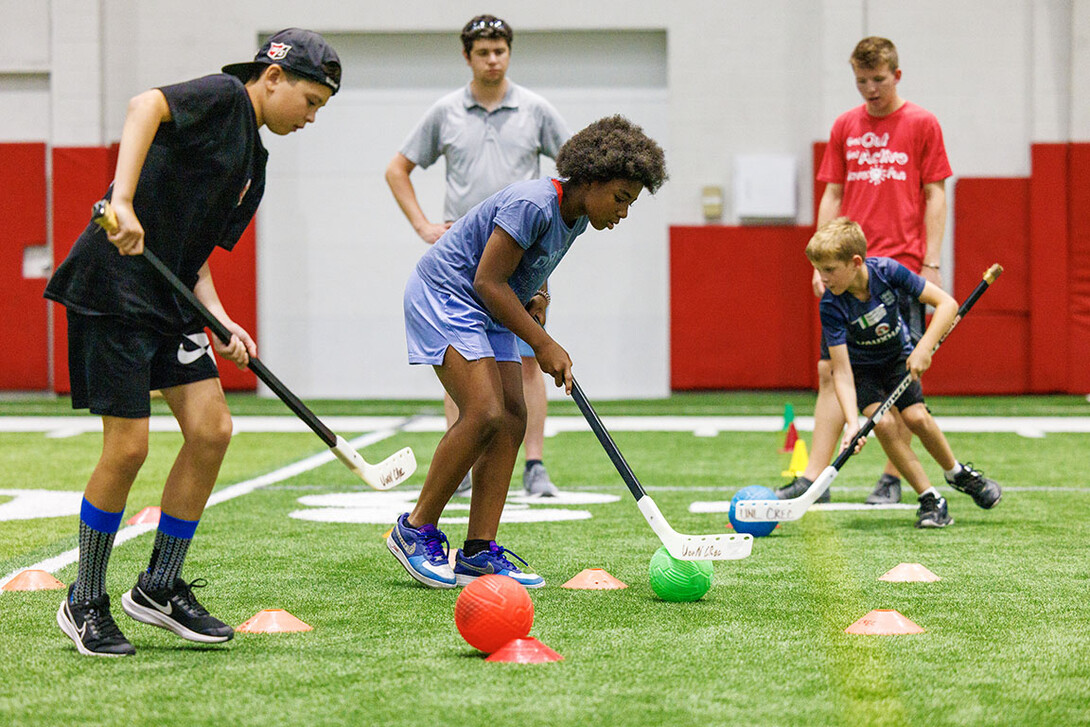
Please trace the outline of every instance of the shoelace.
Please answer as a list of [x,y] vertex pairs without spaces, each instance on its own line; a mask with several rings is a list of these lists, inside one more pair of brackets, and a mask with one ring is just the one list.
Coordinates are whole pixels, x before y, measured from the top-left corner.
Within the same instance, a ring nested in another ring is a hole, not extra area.
[[507,559],[505,555],[511,555],[523,564],[528,566],[528,562],[523,559],[515,553],[493,542],[491,544],[492,548],[488,551],[490,559],[495,561],[506,569],[511,570],[517,570],[516,566]]
[[123,638],[123,635],[113,618],[108,606],[108,602],[94,601],[86,601],[80,605],[84,613],[84,622],[90,624],[94,632],[101,638],[108,638],[112,637]]
[[198,602],[193,592],[193,588],[202,588],[208,585],[207,579],[202,578],[198,578],[186,584],[183,580],[183,585],[179,590],[178,595],[186,608],[192,615],[200,617],[208,616],[209,612]]
[[423,544],[429,561],[435,561],[440,559],[444,562],[447,562],[449,558],[449,541],[444,533],[433,527],[425,526],[419,530],[424,535]]

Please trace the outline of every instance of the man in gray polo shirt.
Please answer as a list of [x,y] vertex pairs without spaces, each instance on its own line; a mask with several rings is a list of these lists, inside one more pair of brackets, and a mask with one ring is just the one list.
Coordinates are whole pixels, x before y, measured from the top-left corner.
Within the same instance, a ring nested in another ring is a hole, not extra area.
[[[386,168],[386,179],[398,204],[418,235],[428,244],[434,244],[450,225],[475,205],[511,183],[540,177],[540,154],[554,158],[571,131],[550,102],[506,78],[513,32],[504,21],[491,15],[479,15],[468,22],[461,33],[464,57],[474,76],[468,85],[440,98],[425,115]],[[545,381],[531,348],[520,340],[524,391],[527,409],[527,426],[524,443],[527,464],[522,478],[527,495],[556,496],[558,492],[543,464],[544,425],[547,408]],[[430,222],[420,207],[409,175],[417,166],[428,168],[441,156],[446,160],[446,188],[443,222]],[[448,428],[457,418],[459,412],[448,395],[444,401]],[[457,490],[462,494],[471,487],[469,474]]]

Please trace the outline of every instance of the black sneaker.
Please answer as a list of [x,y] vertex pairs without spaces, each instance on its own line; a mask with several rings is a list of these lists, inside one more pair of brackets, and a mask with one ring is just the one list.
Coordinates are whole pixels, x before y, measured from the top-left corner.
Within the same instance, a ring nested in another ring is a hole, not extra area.
[[974,469],[972,463],[962,464],[962,471],[952,479],[947,478],[948,484],[955,489],[972,497],[976,505],[984,509],[989,509],[993,507],[1000,501],[1002,494],[1001,489],[997,482],[986,477],[978,470]]
[[[803,476],[799,476],[789,484],[775,491],[777,498],[781,500],[794,499],[800,496],[806,492],[812,484],[811,480]],[[816,501],[818,503],[827,503],[831,501],[831,491],[827,489]]]
[[110,611],[109,596],[104,593],[96,599],[69,603],[75,583],[68,588],[67,595],[58,610],[56,619],[59,627],[75,644],[79,652],[85,655],[115,657],[134,655],[136,650],[124,636],[115,622]]
[[954,523],[953,517],[949,516],[946,499],[929,493],[919,497],[919,506],[917,512],[916,528],[941,528]]
[[233,628],[211,616],[195,597],[192,589],[206,586],[207,582],[200,578],[188,584],[182,578],[176,578],[172,587],[157,589],[147,588],[148,574],[145,570],[140,574],[137,584],[122,596],[123,610],[133,619],[169,630],[187,640],[204,643],[218,643],[230,640],[234,633]]
[[879,479],[874,490],[865,500],[865,504],[872,505],[876,505],[895,504],[901,502],[901,483],[900,478],[895,477],[887,473],[883,473]]

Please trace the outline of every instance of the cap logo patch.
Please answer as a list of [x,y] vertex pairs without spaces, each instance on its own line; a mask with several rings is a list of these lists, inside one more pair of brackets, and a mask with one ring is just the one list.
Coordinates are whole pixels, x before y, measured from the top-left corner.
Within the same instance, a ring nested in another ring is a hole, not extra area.
[[271,60],[278,61],[284,59],[292,46],[287,44],[273,42],[270,45],[267,55]]

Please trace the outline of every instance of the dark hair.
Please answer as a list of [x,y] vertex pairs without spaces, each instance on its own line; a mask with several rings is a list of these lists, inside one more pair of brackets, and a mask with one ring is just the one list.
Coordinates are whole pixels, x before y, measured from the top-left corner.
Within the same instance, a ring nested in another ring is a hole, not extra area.
[[614,115],[594,122],[570,138],[560,150],[555,160],[558,174],[574,183],[604,182],[619,179],[635,181],[654,194],[667,179],[664,154],[660,146],[643,132],[642,128],[620,115]]
[[851,64],[857,68],[871,70],[877,69],[883,64],[887,64],[890,71],[896,71],[899,66],[897,49],[893,42],[885,38],[876,36],[870,36],[860,41],[854,49],[850,59]]
[[465,54],[470,55],[474,42],[481,39],[500,39],[505,40],[509,49],[513,39],[513,31],[507,23],[493,15],[486,14],[474,17],[465,25],[461,33],[461,39]]

